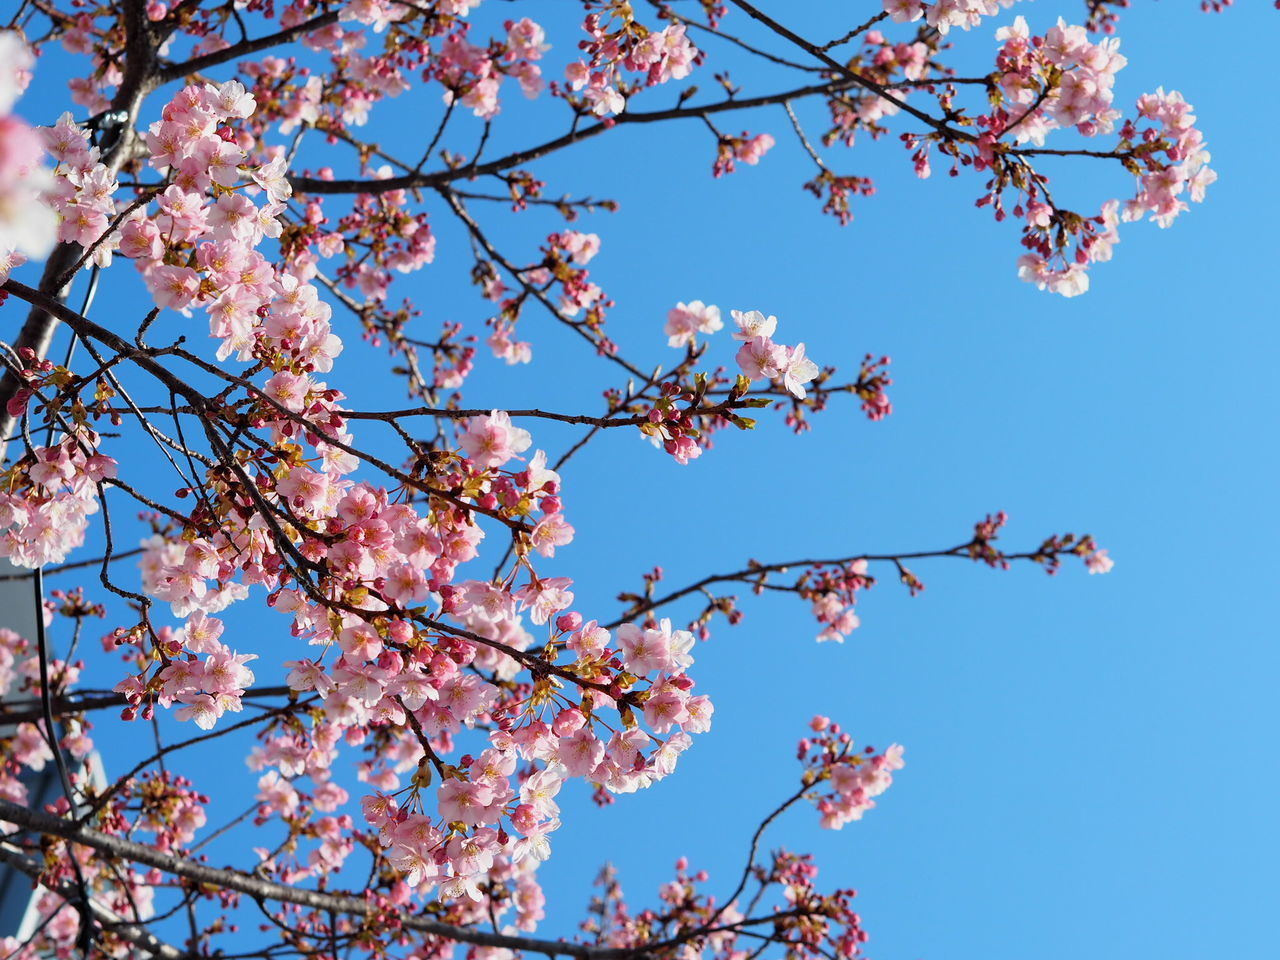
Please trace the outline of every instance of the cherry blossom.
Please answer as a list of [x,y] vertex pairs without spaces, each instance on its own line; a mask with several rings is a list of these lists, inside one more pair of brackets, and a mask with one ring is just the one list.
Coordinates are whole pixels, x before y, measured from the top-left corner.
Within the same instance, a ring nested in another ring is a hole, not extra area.
[[54,244],[56,223],[51,211],[36,199],[49,190],[53,182],[48,168],[44,166],[40,138],[37,133],[12,112],[14,104],[29,84],[34,60],[30,50],[13,31],[0,31],[0,103],[0,257],[7,258],[15,254],[42,258]]
[[531,433],[513,425],[508,414],[495,410],[488,416],[470,418],[466,423],[466,428],[459,438],[459,442],[470,458],[483,467],[495,467],[503,465],[520,453],[528,449],[532,442]]
[[718,307],[705,305],[701,300],[693,300],[689,304],[679,303],[668,314],[665,330],[669,337],[668,345],[672,347],[680,347],[692,342],[696,334],[712,334],[723,327]]

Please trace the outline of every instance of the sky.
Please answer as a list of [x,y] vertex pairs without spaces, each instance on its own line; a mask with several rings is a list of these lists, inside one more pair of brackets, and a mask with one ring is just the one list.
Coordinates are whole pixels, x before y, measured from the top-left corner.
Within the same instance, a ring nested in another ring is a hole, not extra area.
[[[981,186],[972,174],[918,181],[893,137],[833,153],[836,172],[873,176],[878,195],[855,202],[856,221],[841,229],[800,186],[812,169],[779,107],[726,121],[725,132],[771,132],[779,143],[760,165],[713,180],[714,139],[702,126],[624,128],[531,165],[549,192],[616,198],[621,208],[577,222],[604,240],[590,274],[617,303],[608,323],[625,354],[643,366],[677,361],[661,331],[667,309],[689,299],[778,315],[780,338],[852,373],[866,351],[893,357],[893,416],[875,424],[838,401],[798,438],[767,415],[754,433],[722,432],[704,457],[684,468],[621,429],[594,440],[564,471],[565,510],[580,536],[556,556],[553,572],[575,577],[579,609],[606,621],[656,563],[672,587],[747,561],[945,548],[963,542],[984,513],[1007,510],[1006,547],[1025,550],[1053,532],[1092,533],[1117,562],[1107,577],[1069,563],[1056,578],[1030,567],[1001,572],[954,559],[914,565],[928,589],[911,599],[888,571],[858,605],[863,625],[843,645],[817,644],[807,606],[793,596],[743,597],[744,622],[699,645],[692,675],[716,703],[715,721],[668,780],[599,811],[573,791],[541,877],[551,902],[542,933],[571,934],[601,862],[616,864],[635,907],[648,903],[681,854],[712,874],[711,889],[732,890],[754,825],[797,784],[794,744],[815,712],[835,717],[863,744],[905,744],[907,765],[865,820],[831,833],[803,806],[780,820],[769,844],[815,853],[828,885],[857,887],[870,955],[881,960],[1178,956],[1271,957],[1275,901],[1276,679],[1277,477],[1274,276],[1276,189],[1266,167],[1279,144],[1263,89],[1278,14],[1260,1],[1204,16],[1192,0],[1137,0],[1121,19],[1120,105],[1162,85],[1193,102],[1220,177],[1207,198],[1165,231],[1147,223],[1124,225],[1114,260],[1093,267],[1091,291],[1066,301],[1016,279],[1017,229],[972,206]],[[527,314],[520,334],[534,343],[534,363],[516,369],[482,356],[465,394],[469,405],[595,412],[615,372],[543,315]],[[480,324],[486,306],[466,288],[467,240],[440,206],[431,213],[440,255],[402,288],[424,304],[424,336],[443,318]],[[330,379],[366,409],[403,403],[383,355],[340,326],[349,347]],[[1059,163],[1054,194],[1087,211],[1132,189],[1119,167]],[[995,27],[1021,12],[1038,33],[1084,5],[1036,0],[957,38],[962,62],[991,62]],[[473,208],[512,259],[529,259],[555,219]],[[853,4],[784,4],[787,23],[813,39],[839,35]],[[546,138],[555,109],[519,102],[492,148]],[[278,638],[279,660],[292,659],[286,620],[242,604],[233,628]],[[398,112],[378,136],[407,154],[434,126],[434,102],[417,125]],[[561,64],[577,39],[562,6],[532,3]],[[137,730],[104,717],[99,740],[110,766],[138,754]],[[173,762],[237,775],[248,741],[227,738],[214,753]],[[53,118],[64,105],[40,76],[18,109],[33,122]],[[137,292],[110,270],[94,316],[104,323]],[[213,847],[215,860],[244,863],[256,841],[248,829]],[[779,76],[735,60],[733,79],[748,93],[769,89]],[[577,435],[536,423],[533,441],[557,454]],[[729,364],[734,346],[723,332],[708,356]],[[232,813],[248,799],[214,793],[215,808]],[[509,15],[508,4],[485,4],[485,24]],[[769,42],[731,14],[725,28]],[[817,106],[797,105],[817,131]]]

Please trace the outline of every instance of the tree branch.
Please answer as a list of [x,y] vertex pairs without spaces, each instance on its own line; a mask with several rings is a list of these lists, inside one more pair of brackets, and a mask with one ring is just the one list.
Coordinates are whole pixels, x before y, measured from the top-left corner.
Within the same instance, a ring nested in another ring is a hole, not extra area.
[[288,42],[306,33],[321,29],[337,21],[339,14],[335,12],[327,12],[304,22],[269,35],[238,43],[224,49],[200,56],[184,62],[167,66],[157,72],[158,83],[167,83],[258,51],[271,48]]
[[382,193],[396,190],[420,188],[438,188],[458,180],[482,176],[527,163],[576,143],[598,136],[617,126],[652,123],[675,119],[701,119],[706,115],[772,105],[817,94],[835,93],[858,84],[857,80],[849,79],[805,86],[787,91],[750,98],[730,99],[707,105],[637,113],[626,112],[608,120],[575,130],[549,141],[482,164],[422,174],[410,174],[378,180],[353,179],[331,180],[297,176],[289,177],[293,186],[298,192],[315,194]]
[[[147,17],[143,0],[127,0],[122,15],[125,33],[123,76],[111,103],[111,110],[122,111],[127,115],[115,140],[100,158],[110,176],[116,175],[132,153],[137,139],[134,124],[144,98],[155,85],[153,72],[157,39]],[[72,243],[59,243],[46,261],[39,290],[60,306],[65,299],[81,262],[82,246]],[[16,349],[29,348],[42,360],[48,353],[60,316],[46,304],[33,306],[14,345]],[[4,460],[7,438],[12,432],[16,419],[7,410],[8,404],[22,387],[21,376],[7,369],[0,381],[0,463]]]
[[[901,564],[904,560],[943,558],[984,559],[981,554],[975,555],[972,549],[980,545],[980,541],[973,540],[949,549],[892,554],[859,554],[841,558],[823,559],[816,558],[767,564],[753,564],[741,570],[724,574],[712,574],[658,598],[641,601],[628,608],[623,616],[603,626],[611,630],[644,614],[689,595],[696,593],[715,583],[734,582],[753,583],[764,574],[785,572],[792,568],[841,567],[859,561]],[[1038,550],[998,555],[1003,560],[1041,560],[1047,555]]]

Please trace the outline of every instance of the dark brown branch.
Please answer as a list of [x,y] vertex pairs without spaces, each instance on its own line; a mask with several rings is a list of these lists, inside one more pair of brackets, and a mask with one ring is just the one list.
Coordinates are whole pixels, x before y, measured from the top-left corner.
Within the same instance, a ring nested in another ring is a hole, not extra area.
[[321,29],[337,21],[339,14],[335,12],[327,12],[304,22],[269,35],[238,43],[226,48],[177,64],[166,66],[157,73],[158,83],[167,83],[255,52],[284,44],[306,33]]
[[145,369],[172,391],[185,399],[196,408],[203,409],[207,399],[154,359],[158,352],[150,348],[140,348],[109,330],[70,309],[46,292],[32,288],[10,278],[0,288],[49,313],[58,320],[64,322],[80,336],[93,338]]
[[453,192],[443,187],[438,190],[454,213],[462,222],[475,240],[491,258],[500,264],[524,290],[535,298],[559,321],[597,348],[601,355],[622,367],[633,376],[644,377],[643,372],[619,355],[608,351],[602,342],[603,335],[598,339],[583,325],[564,315],[543,289],[528,282],[521,271],[498,251],[489,240],[480,226]]
[[[91,559],[72,562],[45,568],[44,575],[49,576],[74,570],[100,565],[104,558],[99,556]],[[19,573],[0,574],[0,582],[27,579],[35,575],[31,572]],[[144,552],[144,548],[136,548],[114,554],[110,559],[118,560],[137,556]]]
[[820,49],[824,53],[834,48],[842,45],[852,40],[889,16],[888,11],[880,11],[865,22],[854,28],[842,36],[823,45]]
[[[71,715],[97,710],[128,706],[129,702],[122,694],[83,695],[72,693],[64,696],[51,698],[50,704],[56,718],[61,719]],[[0,725],[32,722],[40,717],[39,700],[9,700],[0,705]],[[286,686],[272,686],[260,688],[252,688],[246,692],[244,700],[248,701],[288,695],[292,690]]]
[[[134,123],[146,95],[154,86],[154,66],[158,39],[147,18],[144,2],[131,0],[124,7],[122,14],[125,35],[123,75],[111,103],[111,110],[123,111],[127,116],[114,143],[105,151],[101,159],[109,175],[114,176],[132,154],[138,141]],[[68,294],[77,269],[85,261],[80,257],[83,249],[79,244],[59,243],[46,262],[39,291],[60,305]],[[41,359],[47,356],[60,316],[45,305],[33,305],[14,345],[16,349],[29,348]],[[0,381],[0,463],[4,458],[6,439],[12,432],[16,420],[7,410],[8,403],[22,387],[21,377],[7,369]]]
[[857,73],[829,56],[823,49],[808,41],[744,0],[730,0],[735,6],[779,35],[787,39],[819,60],[837,74],[892,104],[904,112],[927,124],[947,139],[975,142],[977,138],[972,134],[949,125],[893,95],[886,87]]
[[[769,564],[753,564],[741,570],[725,574],[712,574],[658,598],[644,600],[629,607],[623,616],[603,626],[611,630],[626,622],[684,597],[701,591],[714,583],[739,582],[754,584],[763,575],[771,573],[784,573],[793,568],[840,567],[859,561],[901,564],[904,560],[943,558],[959,558],[982,561],[983,555],[972,552],[983,542],[972,540],[949,549],[893,554],[859,554],[841,558],[823,559],[814,558]],[[1040,550],[999,555],[1001,560],[1043,560],[1047,555]]]
[[[421,407],[386,411],[340,411],[339,416],[349,420],[367,420],[390,421],[405,417],[419,416],[442,417],[458,420],[476,416],[488,416],[492,409],[458,409]],[[534,409],[515,409],[503,411],[513,418],[538,418],[571,424],[590,425],[602,428],[636,426],[650,421],[648,415],[638,414],[626,417],[606,417],[566,414]],[[732,409],[730,404],[722,403],[714,405],[695,408],[684,412],[691,416],[720,416]]]
[[535,160],[571,145],[600,135],[617,126],[658,122],[675,119],[701,119],[706,115],[774,105],[789,99],[798,99],[817,94],[835,93],[856,85],[856,81],[848,80],[809,85],[783,92],[750,98],[730,99],[707,105],[637,113],[625,112],[607,122],[600,122],[570,132],[546,142],[479,165],[422,174],[412,174],[378,180],[352,179],[332,180],[295,176],[289,179],[296,190],[302,193],[321,194],[379,193],[405,189],[442,187],[455,181],[499,172]]

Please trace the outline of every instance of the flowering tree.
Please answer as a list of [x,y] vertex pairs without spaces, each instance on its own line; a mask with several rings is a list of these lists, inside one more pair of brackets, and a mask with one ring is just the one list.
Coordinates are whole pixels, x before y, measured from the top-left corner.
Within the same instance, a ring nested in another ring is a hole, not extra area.
[[[0,550],[43,599],[46,575],[90,571],[101,595],[52,590],[35,637],[0,629],[1,861],[39,883],[36,928],[0,942],[0,956],[447,956],[460,947],[480,959],[524,952],[601,960],[646,956],[857,957],[866,938],[848,890],[825,889],[809,856],[760,850],[765,827],[802,800],[832,829],[862,817],[902,765],[902,748],[859,748],[835,721],[817,716],[799,743],[800,772],[753,835],[745,868],[714,896],[683,863],[655,906],[631,907],[606,871],[597,903],[573,940],[538,933],[545,900],[536,875],[560,823],[556,794],[568,780],[587,781],[599,803],[662,781],[713,720],[693,656],[695,638],[742,617],[735,591],[794,593],[816,620],[817,640],[841,640],[857,627],[856,600],[886,570],[914,593],[924,585],[906,564],[961,556],[996,568],[1080,558],[1092,574],[1112,565],[1090,536],[1060,535],[1012,552],[998,543],[1005,515],[985,516],[962,543],[909,552],[760,562],[670,588],[654,570],[612,610],[578,609],[571,578],[546,572],[577,535],[560,489],[575,453],[605,430],[638,431],[681,465],[704,455],[714,432],[775,415],[802,433],[811,415],[855,401],[872,422],[890,415],[888,358],[869,354],[849,376],[823,365],[769,312],[679,301],[651,330],[673,350],[670,367],[646,371],[609,330],[610,297],[589,276],[602,239],[568,224],[610,202],[551,195],[531,166],[629,124],[703,124],[714,177],[769,160],[774,132],[725,132],[735,113],[782,118],[813,163],[801,182],[842,224],[875,188],[868,177],[836,173],[858,139],[898,136],[918,177],[940,162],[997,220],[1014,219],[1021,278],[1065,297],[1085,293],[1092,265],[1110,259],[1124,222],[1171,223],[1215,178],[1191,106],[1174,91],[1120,97],[1114,3],[1088,1],[1085,23],[1033,34],[1021,16],[1002,20],[982,70],[969,75],[948,64],[1010,0],[890,0],[827,40],[788,27],[784,4],[577,2],[572,36],[554,37],[515,4],[466,0],[184,0],[106,4],[25,0],[0,36],[0,293],[3,297]],[[603,406],[584,412],[466,407],[461,390],[477,363],[536,364],[529,314],[544,314],[585,342],[578,375],[601,384]],[[400,276],[431,269],[439,217],[457,220],[469,238],[482,325],[455,320],[428,331]],[[172,775],[164,760],[246,728],[256,734],[248,809],[229,823],[207,822],[209,784]],[[165,713],[191,728],[127,771],[93,757],[93,716],[105,710],[142,725]],[[1100,167],[1132,193],[1086,197],[1080,213],[1062,205],[1037,165],[1048,156]],[[534,248],[506,249],[473,210],[496,199],[517,218],[544,207],[565,221]],[[403,409],[358,409],[343,401],[383,352],[409,397]],[[491,148],[528,98],[553,104],[560,123],[510,150]],[[79,109],[34,128],[19,99],[30,86],[64,81]],[[427,122],[386,149],[365,133],[406,103]],[[254,836],[238,863],[215,868],[199,851],[230,828]],[[761,63],[782,80],[763,90],[741,89],[719,63]],[[224,631],[225,609],[266,602],[253,637]],[[75,654],[79,637],[104,613],[111,618],[92,670]],[[578,441],[558,453],[538,445],[540,424],[578,426]],[[793,104],[820,102],[827,129],[807,130]],[[32,774],[57,771],[57,796],[37,804]],[[60,327],[77,351],[59,364],[48,353]],[[110,309],[93,306],[99,284],[113,284]]]

